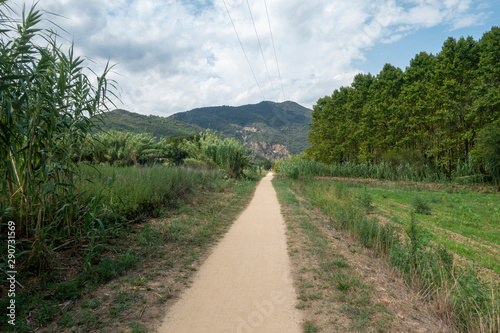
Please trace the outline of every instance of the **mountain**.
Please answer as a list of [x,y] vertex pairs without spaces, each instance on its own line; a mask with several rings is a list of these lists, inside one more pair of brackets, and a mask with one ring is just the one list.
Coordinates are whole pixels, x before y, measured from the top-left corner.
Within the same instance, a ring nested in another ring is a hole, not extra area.
[[242,142],[248,147],[253,150],[255,154],[272,160],[284,157],[290,154],[297,154],[303,152],[308,145],[307,139],[312,110],[290,101],[279,103],[265,101],[257,104],[247,105],[237,107],[225,106],[199,108],[175,114],[168,118],[181,121],[201,127],[216,130],[225,136],[235,138]]
[[107,131],[111,130],[124,131],[135,133],[149,133],[158,138],[167,138],[171,136],[175,137],[180,136],[188,136],[196,134],[204,130],[203,129],[195,125],[172,119],[153,115],[147,116],[134,113],[125,110],[118,109],[105,113],[104,124],[101,126],[103,130]]

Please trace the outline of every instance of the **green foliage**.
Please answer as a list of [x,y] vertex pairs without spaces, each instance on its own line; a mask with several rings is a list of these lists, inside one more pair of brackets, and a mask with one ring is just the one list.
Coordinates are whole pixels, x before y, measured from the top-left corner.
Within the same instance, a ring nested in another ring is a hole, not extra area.
[[215,165],[226,172],[230,177],[238,178],[242,176],[245,168],[249,166],[250,158],[248,151],[243,145],[234,139],[230,139],[224,138],[216,133],[209,130],[200,134],[192,141],[184,140],[183,148],[191,158],[199,161],[203,161],[208,167]]
[[[87,135],[95,128],[95,122],[110,103],[109,96],[114,94],[107,89],[113,87],[113,83],[105,79],[111,68],[108,64],[101,75],[96,75],[95,81],[85,74],[84,60],[74,54],[73,45],[65,53],[52,32],[38,27],[45,16],[34,5],[28,10],[23,10],[21,18],[8,16],[15,15],[4,0],[0,5],[1,36],[0,41],[0,71],[2,78],[0,89],[0,172],[2,176],[2,194],[0,204],[0,215],[17,221],[17,235],[35,238],[31,258],[41,265],[45,261],[40,257],[47,245],[46,233],[55,230],[65,230],[68,237],[72,237],[73,225],[85,208],[78,204],[78,195],[74,185],[77,178],[77,158]],[[38,42],[47,42],[39,46]]]
[[[484,132],[480,132],[487,125],[500,122],[500,82],[498,78],[500,53],[500,28],[494,27],[477,42],[470,37],[457,40],[450,38],[444,43],[441,52],[435,55],[422,52],[414,57],[404,72],[387,63],[377,76],[358,74],[350,87],[342,87],[329,96],[319,99],[313,110],[309,141],[311,145],[306,151],[308,158],[328,164],[352,163],[357,164],[369,162],[373,164],[388,163],[393,167],[410,164],[419,174],[430,169],[436,173],[443,173],[448,177],[467,177],[476,175],[481,168],[490,175],[498,174],[498,159],[490,161],[487,156],[498,156],[498,152],[488,155],[482,143],[492,139],[496,144],[493,149],[499,146],[495,134],[499,132],[491,126]],[[470,164],[470,155],[478,138],[477,154],[479,165]],[[463,168],[465,162],[467,169]]]
[[111,223],[116,219],[134,219],[143,216],[155,216],[164,207],[181,205],[193,192],[211,188],[223,180],[224,175],[217,171],[203,171],[184,168],[159,166],[147,167],[128,167],[94,166],[82,166],[81,168],[86,180],[80,181],[77,186],[79,190],[87,195],[81,199],[99,198],[101,208],[97,217],[101,220]]
[[368,212],[372,210],[373,209],[372,202],[373,204],[373,199],[370,194],[365,191],[361,191],[357,196],[356,198],[359,205],[361,207],[366,211]]
[[223,169],[231,177],[238,178],[242,176],[245,168],[250,166],[250,157],[247,149],[235,139],[224,138],[216,133],[208,130],[195,136],[164,139],[158,141],[150,134],[136,134],[112,131],[108,133],[99,133],[88,137],[81,155],[81,160],[96,164],[107,164],[113,166],[149,165],[158,164],[177,165],[182,164],[187,167],[203,170]]
[[80,159],[95,164],[108,164],[112,166],[125,166],[161,163],[165,159],[170,156],[170,145],[164,140],[157,141],[151,134],[136,134],[112,131],[111,132],[95,134],[87,137]]
[[476,150],[475,151],[477,157],[481,164],[483,164],[485,169],[486,173],[495,178],[500,180],[500,125],[490,124],[482,129],[477,138]]
[[[390,263],[398,269],[408,284],[428,295],[429,299],[447,304],[446,313],[462,331],[473,331],[480,327],[486,332],[496,332],[499,328],[498,316],[500,312],[500,289],[497,283],[486,284],[471,265],[463,269],[454,265],[453,256],[444,247],[433,244],[428,238],[425,230],[416,219],[412,216],[406,226],[404,237],[401,229],[389,223],[381,224],[375,219],[370,219],[357,208],[354,193],[349,191],[340,198],[331,193],[336,187],[333,183],[308,182],[301,182],[302,193],[315,205],[332,218],[330,223],[335,227],[347,231],[364,246],[373,248],[379,253],[387,257]],[[349,287],[343,283],[337,287],[344,289]]]
[[213,170],[217,169],[217,165],[211,161],[210,160],[206,161],[200,160],[193,158],[188,157],[183,160],[183,164],[185,167],[202,170],[208,170],[212,169]]
[[112,131],[127,132],[135,134],[140,134],[147,133],[159,139],[167,139],[170,137],[182,137],[195,135],[203,130],[201,127],[169,118],[153,115],[147,116],[118,109],[104,113],[103,123],[100,127],[106,132]]
[[429,203],[422,198],[422,197],[417,195],[412,199],[411,203],[414,209],[415,213],[420,214],[429,215],[431,210]]
[[304,332],[307,333],[314,333],[318,332],[318,329],[313,322],[309,321],[307,321],[303,324]]
[[437,182],[435,181],[447,182],[448,180],[445,174],[436,172],[425,165],[421,168],[407,164],[394,165],[383,162],[378,164],[374,164],[370,162],[356,163],[349,162],[337,163],[330,165],[324,163],[306,159],[302,156],[293,156],[282,161],[276,161],[274,164],[274,169],[285,177],[294,179],[316,177],[320,176],[335,177],[366,178],[371,178],[395,181],[414,181]]
[[269,159],[265,159],[262,166],[264,169],[265,170],[270,170],[272,167],[272,163]]

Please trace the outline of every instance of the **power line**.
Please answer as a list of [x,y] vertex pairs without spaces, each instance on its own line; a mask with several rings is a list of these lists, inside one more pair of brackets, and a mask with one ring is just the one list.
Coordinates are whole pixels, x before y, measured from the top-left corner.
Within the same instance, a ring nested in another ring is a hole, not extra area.
[[281,86],[283,95],[284,101],[286,101],[286,99],[283,85],[278,60],[273,36],[271,26],[268,9],[266,0],[264,0],[267,18],[272,42],[275,58],[279,76]]
[[248,8],[252,21],[256,35],[257,39],[261,52],[265,66],[269,80],[275,96],[276,101],[277,101],[277,97],[276,92],[274,88],[267,64],[264,54],[263,50],[258,33],[256,27],[255,23],[248,0],[246,0],[246,1]]
[[223,0],[227,13],[232,24],[233,28],[235,32],[240,45],[242,49],[248,64],[255,80],[259,89],[264,100],[266,99],[261,88],[253,69],[250,63],[249,59],[245,50],[242,43],[238,33],[237,32],[235,25],[231,17],[230,13],[226,4],[225,0]]

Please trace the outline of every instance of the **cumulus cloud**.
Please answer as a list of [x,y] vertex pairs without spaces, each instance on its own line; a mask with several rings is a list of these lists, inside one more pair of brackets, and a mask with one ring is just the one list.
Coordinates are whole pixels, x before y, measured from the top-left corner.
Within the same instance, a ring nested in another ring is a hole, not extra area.
[[279,0],[267,1],[282,81],[280,82],[272,44],[264,1],[249,1],[269,71],[268,76],[246,2],[241,0],[225,0],[257,80],[253,76],[230,22],[223,1],[195,0],[43,0],[38,7],[60,15],[51,19],[66,29],[74,40],[78,52],[93,59],[102,66],[108,60],[116,64],[114,77],[121,87],[122,108],[141,113],[167,115],[197,107],[215,105],[237,105],[260,102],[263,98],[270,100],[293,100],[309,107],[320,97],[330,93],[339,86],[349,84],[355,74],[360,72],[354,64],[365,59],[366,50],[380,43],[394,43],[418,30],[444,24],[451,30],[478,24],[483,14],[472,0],[378,0],[374,1],[364,0]]

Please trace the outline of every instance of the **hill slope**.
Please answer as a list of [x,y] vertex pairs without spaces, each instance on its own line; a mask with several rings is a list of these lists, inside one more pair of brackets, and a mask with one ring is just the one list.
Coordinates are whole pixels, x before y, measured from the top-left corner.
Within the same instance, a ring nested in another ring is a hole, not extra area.
[[195,125],[172,119],[153,115],[147,116],[134,113],[124,110],[118,109],[107,113],[106,112],[105,122],[101,127],[106,131],[112,130],[132,132],[133,133],[150,133],[158,138],[167,138],[171,136],[175,137],[180,136],[188,136],[196,134],[204,130],[203,129]]
[[200,108],[185,112],[178,113],[170,116],[171,119],[178,120],[199,126],[203,128],[209,128],[229,137],[233,137],[239,140],[254,151],[256,155],[271,159],[281,158],[291,154],[301,153],[308,145],[307,139],[312,110],[303,107],[296,103],[290,101],[279,103],[265,101],[258,104],[248,105],[236,107],[226,106]]

